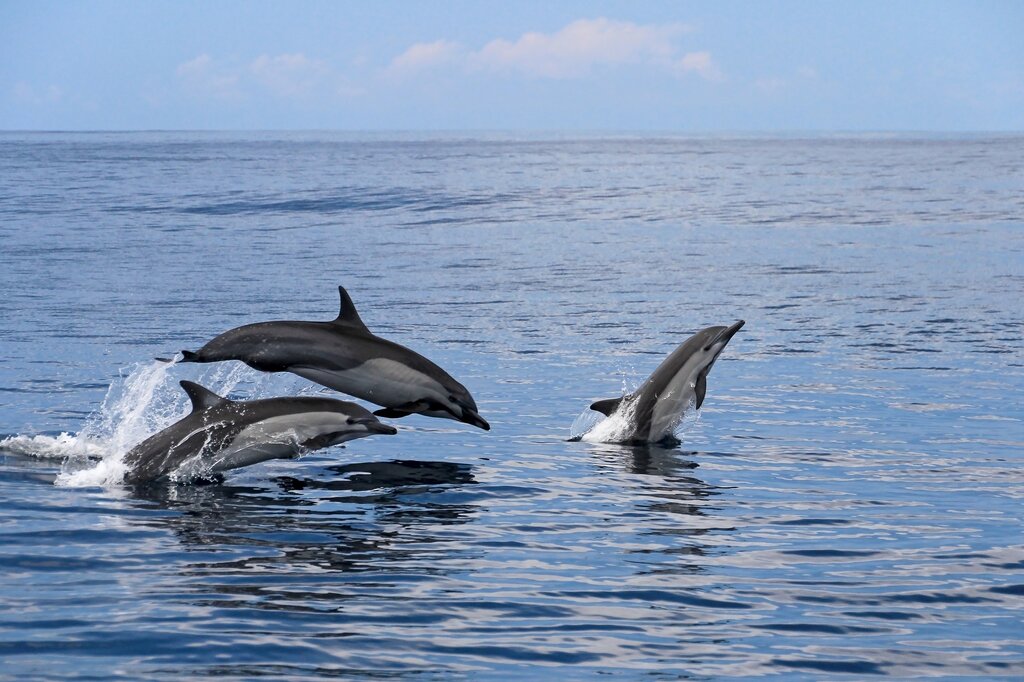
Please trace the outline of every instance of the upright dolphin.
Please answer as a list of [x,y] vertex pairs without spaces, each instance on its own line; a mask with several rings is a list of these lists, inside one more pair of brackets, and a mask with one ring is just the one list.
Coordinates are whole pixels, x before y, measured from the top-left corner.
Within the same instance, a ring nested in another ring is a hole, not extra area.
[[127,469],[125,483],[136,484],[167,478],[177,472],[186,477],[203,477],[277,458],[289,458],[305,452],[325,448],[354,439],[376,434],[396,434],[396,428],[382,423],[364,408],[351,402],[315,397],[294,397],[235,402],[222,397],[194,382],[180,381],[191,401],[193,410],[187,416],[135,446],[124,458]]
[[620,398],[602,400],[591,404],[590,408],[609,416],[619,413],[626,421],[623,430],[616,432],[615,442],[657,442],[670,437],[691,401],[698,410],[705,399],[707,375],[721,352],[745,322],[741,320],[728,327],[720,326],[709,327],[695,334],[677,347],[636,391]]
[[362,321],[345,289],[339,286],[341,303],[338,318],[329,322],[301,321],[279,321],[251,324],[232,329],[217,336],[195,352],[183,351],[184,361],[205,363],[238,359],[256,370],[270,372],[287,371],[327,387],[384,406],[374,414],[394,418],[416,414],[457,420],[487,430],[490,425],[479,415],[475,401],[467,389],[437,365],[412,350],[372,334]]

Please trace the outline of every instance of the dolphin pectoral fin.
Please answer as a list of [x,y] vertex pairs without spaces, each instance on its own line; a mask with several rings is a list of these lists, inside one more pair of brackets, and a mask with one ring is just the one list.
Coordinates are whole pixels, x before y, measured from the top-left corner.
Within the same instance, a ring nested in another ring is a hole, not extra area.
[[326,433],[307,439],[301,443],[302,450],[291,454],[286,458],[291,459],[296,459],[302,455],[306,451],[319,450],[330,446],[336,434]]
[[382,409],[372,412],[376,416],[390,418],[399,418],[424,411],[429,409],[429,404],[425,401],[415,401],[399,405]]
[[615,399],[607,399],[594,402],[590,405],[590,409],[600,412],[606,416],[610,416],[617,410],[624,398],[617,398]]
[[404,411],[393,408],[383,408],[372,412],[375,416],[395,419],[410,416],[411,412]]
[[181,362],[202,362],[199,357],[199,354],[196,352],[185,350],[181,351],[183,357]]
[[706,385],[706,373],[702,372],[698,378],[695,385],[696,409],[700,409],[703,403],[706,393],[707,386]]

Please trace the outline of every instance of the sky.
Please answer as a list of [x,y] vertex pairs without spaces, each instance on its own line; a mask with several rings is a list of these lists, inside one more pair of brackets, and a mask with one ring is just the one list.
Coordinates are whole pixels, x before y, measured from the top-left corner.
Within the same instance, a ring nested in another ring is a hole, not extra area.
[[0,130],[304,130],[586,130],[707,132],[896,131],[1024,131],[1024,0],[928,0],[648,2],[574,1],[543,2],[377,1],[372,2],[102,1],[0,0]]

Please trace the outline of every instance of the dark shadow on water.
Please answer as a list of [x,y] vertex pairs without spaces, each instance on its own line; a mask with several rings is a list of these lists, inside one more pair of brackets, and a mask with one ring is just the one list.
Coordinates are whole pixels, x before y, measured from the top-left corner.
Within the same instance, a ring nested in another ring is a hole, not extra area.
[[453,494],[461,487],[476,484],[470,465],[446,462],[402,460],[398,461],[356,463],[318,468],[310,477],[281,476],[263,485],[218,484],[181,486],[169,484],[143,486],[130,490],[136,500],[172,513],[139,517],[140,523],[172,530],[185,552],[200,554],[186,557],[185,576],[249,576],[246,586],[205,579],[194,586],[202,593],[245,595],[249,607],[254,596],[269,608],[279,598],[297,608],[295,592],[282,577],[329,572],[435,575],[438,556],[469,552],[469,547],[441,539],[450,527],[472,522],[476,507]]
[[676,478],[682,477],[704,486],[704,482],[692,476],[692,472],[700,466],[696,460],[701,454],[696,452],[683,452],[676,447],[680,441],[676,440],[656,443],[620,444],[600,443],[588,444],[588,450],[596,457],[610,463],[616,463],[628,473]]
[[406,460],[357,463],[324,467],[326,471],[332,472],[336,477],[327,480],[317,479],[301,479],[290,477],[280,477],[274,480],[285,490],[294,491],[308,489],[338,491],[364,491],[411,486],[463,485],[476,483],[472,474],[472,467],[467,464],[432,461]]

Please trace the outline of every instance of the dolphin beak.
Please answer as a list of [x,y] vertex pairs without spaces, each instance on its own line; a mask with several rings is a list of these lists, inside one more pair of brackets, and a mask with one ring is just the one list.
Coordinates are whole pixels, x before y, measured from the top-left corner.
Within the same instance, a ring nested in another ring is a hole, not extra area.
[[489,432],[490,428],[489,423],[485,420],[475,411],[463,408],[463,417],[458,420]]
[[739,320],[734,324],[722,331],[714,342],[719,343],[727,344],[736,333],[744,326],[745,322],[744,320]]

